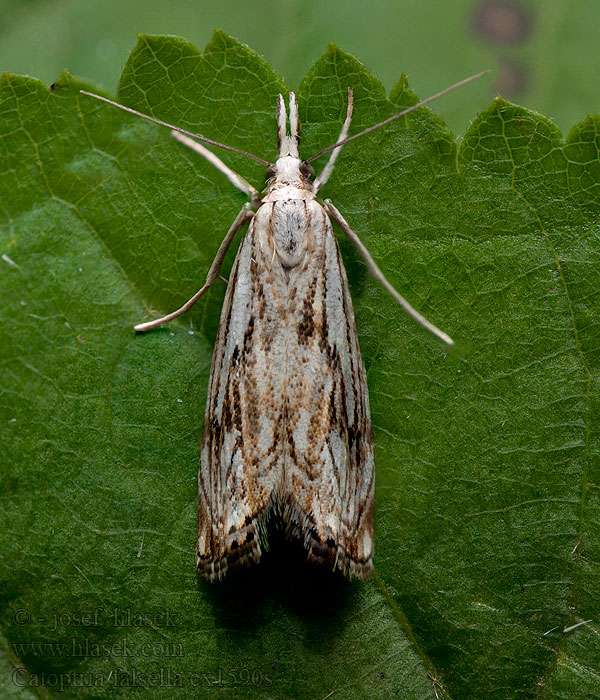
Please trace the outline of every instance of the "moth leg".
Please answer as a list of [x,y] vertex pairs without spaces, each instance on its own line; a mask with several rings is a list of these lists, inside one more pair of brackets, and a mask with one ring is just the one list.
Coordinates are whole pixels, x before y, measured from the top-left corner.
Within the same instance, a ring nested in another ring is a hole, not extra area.
[[258,204],[261,198],[259,192],[244,178],[236,172],[231,169],[219,158],[212,152],[196,141],[174,130],[170,132],[174,138],[203,157],[216,168],[225,175],[234,186],[249,196],[254,204]]
[[220,273],[220,269],[228,249],[235,235],[246,222],[253,218],[254,214],[249,203],[246,203],[234,221],[222,242],[218,250],[207,275],[206,281],[202,288],[179,309],[165,316],[158,319],[143,323],[134,326],[134,331],[145,331],[159,326],[175,318],[189,310],[211,286],[217,279],[221,278]]
[[360,239],[352,230],[341,214],[329,199],[324,201],[325,207],[327,212],[340,227],[354,245],[367,264],[367,268],[373,277],[380,282],[407,314],[423,327],[425,328],[449,345],[453,345],[454,341],[446,334],[437,328],[418,312],[402,297],[385,277]]
[[[325,167],[322,171],[316,178],[313,183],[313,193],[316,195],[318,191],[328,180],[333,170],[335,162],[343,146],[340,146],[333,150]],[[341,131],[336,142],[344,141],[347,137],[351,123],[353,110],[353,92],[352,88],[348,88],[348,101],[346,118]]]

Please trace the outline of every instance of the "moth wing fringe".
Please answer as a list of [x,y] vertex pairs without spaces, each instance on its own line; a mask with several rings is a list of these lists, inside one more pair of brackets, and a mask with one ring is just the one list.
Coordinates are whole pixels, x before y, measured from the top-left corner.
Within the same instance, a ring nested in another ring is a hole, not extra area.
[[267,525],[272,509],[271,503],[260,513],[255,515],[249,523],[238,530],[229,533],[226,539],[226,543],[222,554],[215,556],[213,552],[203,555],[197,550],[196,564],[198,573],[210,582],[223,580],[229,571],[251,566],[259,562],[264,552],[269,550],[267,534]]
[[361,559],[351,553],[344,545],[341,538],[335,538],[330,531],[320,535],[312,517],[306,514],[296,505],[289,502],[286,506],[283,513],[287,538],[291,540],[301,540],[307,553],[306,557],[309,564],[329,569],[333,571],[338,570],[349,578],[366,579],[373,569],[372,556]]

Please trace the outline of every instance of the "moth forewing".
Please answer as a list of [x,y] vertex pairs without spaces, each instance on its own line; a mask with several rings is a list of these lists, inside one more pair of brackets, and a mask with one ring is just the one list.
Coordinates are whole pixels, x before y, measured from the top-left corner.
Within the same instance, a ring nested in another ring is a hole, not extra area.
[[[139,332],[163,324],[188,310],[219,277],[222,263],[233,237],[249,221],[249,226],[235,258],[223,304],[211,368],[202,441],[199,476],[197,570],[209,580],[221,579],[230,568],[259,561],[268,544],[267,523],[274,514],[283,522],[288,537],[303,541],[309,561],[342,571],[346,576],[364,578],[372,568],[374,471],[373,439],[365,371],[362,363],[346,273],[328,213],[356,246],[371,272],[416,321],[450,344],[452,340],[421,316],[392,287],[336,207],[328,200],[323,207],[316,199],[317,191],[327,182],[341,146],[484,74],[478,74],[356,135],[349,137],[353,100],[349,89],[347,117],[337,142],[303,162],[298,155],[299,123],[295,94],[289,94],[289,123],[282,95],[277,101],[278,159],[274,164],[244,152],[270,169],[264,197],[254,187],[193,138],[220,146],[224,145],[158,121],[175,130],[176,139],[211,162],[233,185],[248,195],[256,212],[245,205],[225,236],[203,286],[183,307],[167,316],[134,326]],[[320,175],[314,179],[310,162],[330,150],[332,155]],[[150,120],[157,120],[103,98],[98,98]]]

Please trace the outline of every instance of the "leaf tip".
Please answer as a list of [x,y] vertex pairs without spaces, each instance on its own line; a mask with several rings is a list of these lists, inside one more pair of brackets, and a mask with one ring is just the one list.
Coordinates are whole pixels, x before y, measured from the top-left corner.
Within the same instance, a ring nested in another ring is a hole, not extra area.
[[418,96],[410,89],[408,79],[406,73],[402,72],[398,81],[392,89],[389,95],[389,100],[394,104],[398,106],[411,106],[417,103],[419,100]]
[[217,27],[213,32],[211,39],[211,41],[215,41],[219,40],[223,42],[227,42],[229,40],[233,38],[223,30]]
[[205,48],[205,52],[217,51],[221,52],[225,49],[231,49],[243,52],[250,57],[250,56],[258,58],[263,61],[265,60],[253,49],[248,45],[219,28],[218,28],[213,31],[212,37]]
[[73,87],[74,83],[74,78],[65,68],[62,72],[58,79],[51,84],[48,89],[51,91],[56,91],[67,88]]
[[326,52],[325,50],[325,55],[333,55],[341,53],[342,51],[335,43],[331,42],[330,41],[327,45]]

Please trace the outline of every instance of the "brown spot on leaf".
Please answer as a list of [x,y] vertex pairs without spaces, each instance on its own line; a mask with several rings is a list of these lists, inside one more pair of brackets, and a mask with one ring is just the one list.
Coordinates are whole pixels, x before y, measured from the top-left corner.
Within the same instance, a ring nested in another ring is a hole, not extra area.
[[476,5],[473,17],[473,26],[476,33],[485,40],[495,43],[504,44],[516,44],[522,42],[530,36],[532,29],[532,20],[529,11],[519,3],[502,0],[489,0]]

